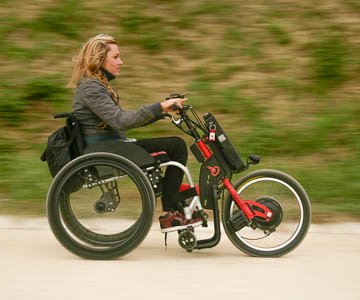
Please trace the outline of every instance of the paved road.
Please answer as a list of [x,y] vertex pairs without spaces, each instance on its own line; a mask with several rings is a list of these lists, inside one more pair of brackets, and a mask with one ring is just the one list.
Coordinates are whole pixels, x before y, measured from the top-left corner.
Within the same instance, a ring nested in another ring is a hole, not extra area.
[[360,300],[360,223],[317,225],[312,226],[306,239],[295,251],[281,258],[252,258],[240,252],[232,245],[224,234],[219,245],[215,248],[187,253],[178,246],[175,234],[169,236],[167,251],[164,246],[163,235],[159,232],[158,225],[154,225],[149,235],[139,248],[121,259],[110,261],[92,261],[80,259],[65,250],[55,239],[50,230],[45,219],[17,219],[0,217],[0,299],[5,300],[20,299],[49,300],[84,299],[158,299],[219,299],[223,298],[236,299],[328,299]]

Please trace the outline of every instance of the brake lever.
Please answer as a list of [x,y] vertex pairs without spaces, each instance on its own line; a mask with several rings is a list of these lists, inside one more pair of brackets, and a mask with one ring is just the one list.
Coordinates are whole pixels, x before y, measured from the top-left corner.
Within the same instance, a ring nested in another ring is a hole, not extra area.
[[175,116],[171,116],[172,122],[173,123],[177,126],[180,126],[181,122],[182,124],[183,119],[181,118],[177,119],[173,117]]

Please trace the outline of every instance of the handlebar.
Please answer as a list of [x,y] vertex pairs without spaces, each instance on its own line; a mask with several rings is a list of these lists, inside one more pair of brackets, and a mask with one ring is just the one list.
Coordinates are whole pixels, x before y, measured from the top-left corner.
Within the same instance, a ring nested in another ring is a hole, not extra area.
[[179,98],[182,99],[187,98],[185,97],[189,94],[188,93],[182,94],[176,93],[172,93],[174,94],[170,94],[167,98],[166,96],[166,100]]
[[174,103],[169,107],[175,112],[180,112],[177,114],[180,114],[190,109],[191,107],[192,109],[191,105],[183,105],[180,107],[176,102]]
[[[200,134],[198,133],[197,129],[200,129],[204,134],[207,131],[205,127],[195,111],[193,109],[191,105],[186,105],[182,104],[181,107],[175,102],[170,107],[176,114],[180,116],[181,117],[176,118],[176,117],[170,115],[172,120],[172,123],[178,128],[187,134],[191,136],[196,140],[200,140],[201,138]],[[190,110],[194,116],[195,120],[192,119],[188,114],[188,110]],[[182,125],[184,122],[185,126]],[[177,96],[179,95],[178,93]]]
[[[171,110],[180,114],[185,111],[189,109],[191,107],[183,104],[181,108],[176,102],[170,106]],[[188,93],[183,94],[177,93],[172,93],[174,94],[170,94],[167,98],[166,96],[166,100],[173,99],[185,99],[188,94]]]

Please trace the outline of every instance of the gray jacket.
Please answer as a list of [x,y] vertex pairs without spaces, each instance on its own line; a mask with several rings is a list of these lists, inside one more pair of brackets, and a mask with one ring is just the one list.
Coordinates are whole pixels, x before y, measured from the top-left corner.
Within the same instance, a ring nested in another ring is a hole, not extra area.
[[[84,135],[105,134],[117,134],[120,132],[124,134],[127,129],[136,128],[161,118],[162,114],[161,104],[159,103],[140,107],[138,110],[132,111],[125,111],[120,107],[115,104],[111,97],[110,93],[106,88],[99,80],[93,78],[89,78],[81,81],[76,90],[73,102],[73,110],[74,114],[80,121],[82,131]],[[104,121],[108,126],[104,129],[99,125]]]

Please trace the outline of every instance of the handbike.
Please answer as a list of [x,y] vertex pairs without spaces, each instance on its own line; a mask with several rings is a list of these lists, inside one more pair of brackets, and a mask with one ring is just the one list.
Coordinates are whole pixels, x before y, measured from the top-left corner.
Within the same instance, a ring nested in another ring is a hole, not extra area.
[[[199,185],[195,185],[188,168],[177,162],[170,161],[165,153],[148,153],[140,147],[130,142],[114,141],[94,145],[84,149],[84,154],[74,159],[64,166],[55,177],[49,188],[47,199],[47,213],[50,226],[55,236],[63,246],[76,255],[90,259],[110,259],[122,256],[135,249],[146,237],[152,225],[156,204],[156,198],[162,194],[163,169],[169,166],[175,166],[184,171],[187,184],[182,184],[180,191],[173,191],[179,199],[179,207],[190,224],[179,232],[178,239],[180,246],[189,252],[194,250],[214,247],[219,243],[221,235],[220,225],[221,221],[229,239],[237,248],[251,256],[274,257],[283,255],[291,251],[299,245],[306,235],[311,222],[311,205],[306,192],[296,180],[287,174],[276,170],[260,169],[249,173],[232,184],[232,174],[244,171],[260,162],[260,156],[251,154],[245,164],[232,145],[227,136],[214,116],[208,113],[201,119],[190,105],[175,108],[177,115],[170,116],[173,124],[195,140],[190,149],[201,166],[199,177]],[[196,240],[195,229],[189,222],[195,212],[202,217],[202,227],[208,227],[207,215],[203,210],[212,210],[214,233],[212,237],[202,240]],[[221,220],[218,204],[222,199]],[[169,97],[183,97],[183,95],[173,94]]]

